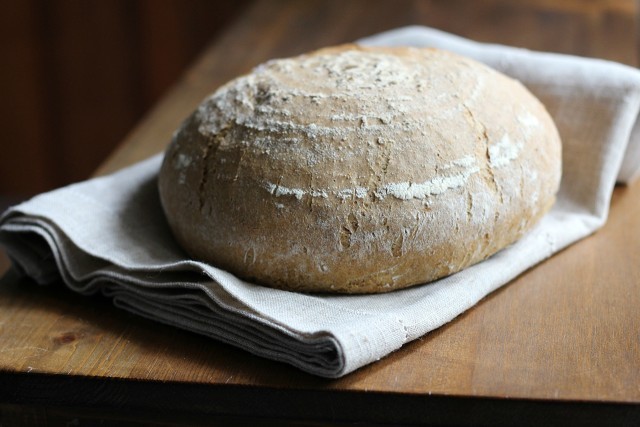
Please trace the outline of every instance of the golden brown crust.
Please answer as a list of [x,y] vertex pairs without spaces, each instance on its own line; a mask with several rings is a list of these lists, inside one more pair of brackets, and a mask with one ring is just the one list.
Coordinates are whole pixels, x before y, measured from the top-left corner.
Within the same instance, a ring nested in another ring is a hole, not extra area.
[[159,178],[160,195],[170,226],[181,245],[194,256],[252,281],[289,290],[356,293],[384,292],[434,280],[478,262],[510,244],[532,227],[551,206],[561,178],[560,141],[556,128],[543,106],[520,83],[472,60],[434,49],[400,48],[370,48],[346,45],[319,50],[299,57],[267,62],[250,74],[231,81],[205,100],[178,130],[166,154]]

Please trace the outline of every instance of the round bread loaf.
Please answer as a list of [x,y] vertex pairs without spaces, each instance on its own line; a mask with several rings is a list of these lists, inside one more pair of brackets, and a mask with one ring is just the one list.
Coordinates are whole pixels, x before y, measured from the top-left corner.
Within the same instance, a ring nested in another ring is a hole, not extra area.
[[192,256],[259,284],[298,291],[357,293],[384,292],[432,281],[481,261],[518,239],[550,209],[561,179],[561,143],[553,121],[541,103],[518,82],[472,60],[440,50],[413,48],[374,48],[346,45],[324,49],[297,57],[270,61],[221,87],[206,99],[175,133],[159,175],[159,191],[168,222],[179,244]]

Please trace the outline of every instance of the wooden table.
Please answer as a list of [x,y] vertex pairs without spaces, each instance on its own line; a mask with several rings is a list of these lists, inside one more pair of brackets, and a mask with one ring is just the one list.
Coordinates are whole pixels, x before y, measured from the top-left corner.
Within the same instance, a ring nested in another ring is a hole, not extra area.
[[[601,231],[563,251],[492,294],[451,323],[411,343],[382,360],[336,381],[316,378],[288,366],[262,359],[203,337],[141,319],[112,307],[108,300],[78,296],[61,286],[41,287],[8,273],[0,283],[0,425],[91,425],[101,418],[104,425],[139,425],[144,421],[157,425],[245,424],[252,425],[301,425],[348,424],[358,421],[368,424],[502,425],[593,424],[640,425],[640,184],[616,189],[608,223]],[[419,1],[282,1],[258,1],[218,39],[102,166],[97,173],[110,172],[162,150],[174,129],[205,95],[225,81],[268,58],[295,54],[409,24],[425,24],[479,40],[605,58],[637,66],[638,3],[630,0]]]

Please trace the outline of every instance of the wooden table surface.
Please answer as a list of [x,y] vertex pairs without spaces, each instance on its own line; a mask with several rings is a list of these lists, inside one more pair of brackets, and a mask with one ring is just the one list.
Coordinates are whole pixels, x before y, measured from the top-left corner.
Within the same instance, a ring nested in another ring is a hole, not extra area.
[[[346,425],[358,421],[368,424],[501,425],[580,424],[640,425],[640,183],[615,190],[609,221],[601,231],[563,251],[497,291],[447,325],[407,345],[386,358],[337,380],[318,379],[286,365],[266,360],[203,337],[142,319],[117,309],[101,297],[81,297],[61,286],[40,287],[9,272],[0,283],[0,425],[93,425],[100,418],[103,425],[139,425],[144,421],[156,425],[247,424]],[[425,24],[478,40],[615,60],[637,66],[638,3],[631,0],[409,1],[265,1],[257,1],[210,46],[169,93],[134,130],[97,173],[108,173],[163,150],[174,129],[205,95],[230,78],[269,58],[297,54],[314,48],[344,42],[406,24]],[[7,259],[0,257],[0,271],[7,271]]]

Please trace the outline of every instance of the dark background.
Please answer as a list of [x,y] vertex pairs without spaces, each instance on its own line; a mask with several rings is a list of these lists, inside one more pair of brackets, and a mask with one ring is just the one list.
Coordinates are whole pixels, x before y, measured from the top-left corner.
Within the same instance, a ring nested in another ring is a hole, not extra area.
[[183,71],[213,37],[234,19],[249,4],[247,0],[221,1],[199,0],[0,0],[0,208],[40,192],[88,177],[143,115],[180,76]]

